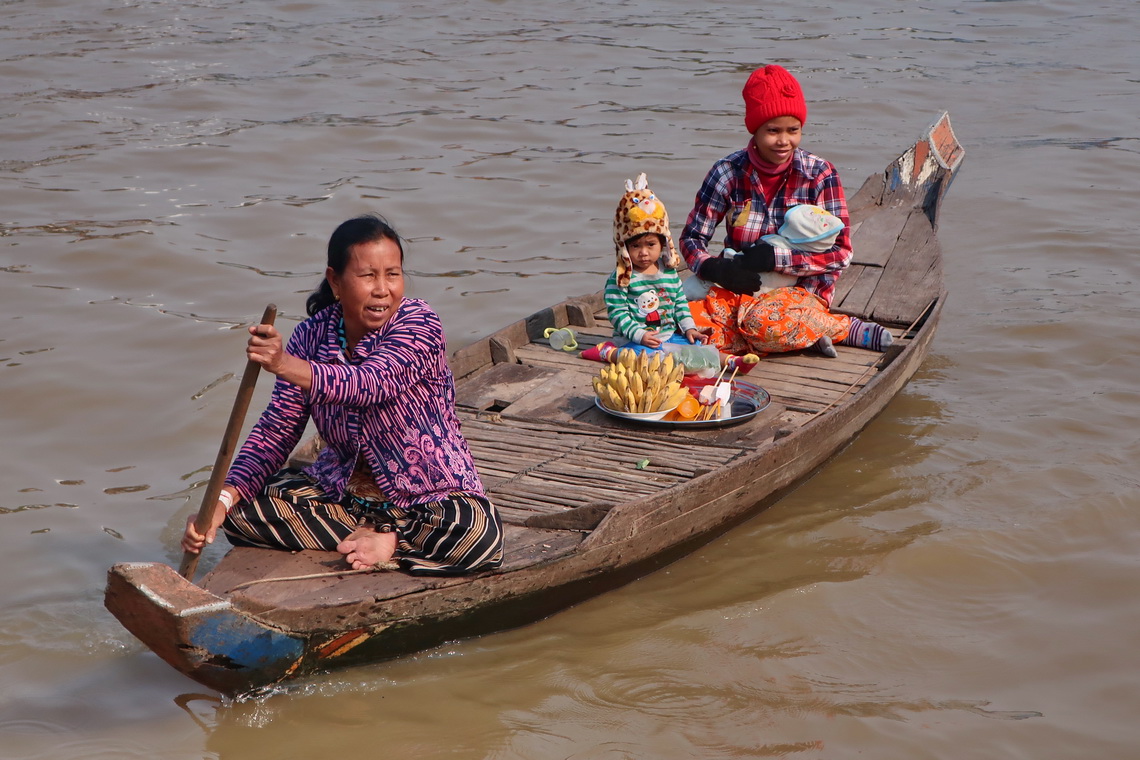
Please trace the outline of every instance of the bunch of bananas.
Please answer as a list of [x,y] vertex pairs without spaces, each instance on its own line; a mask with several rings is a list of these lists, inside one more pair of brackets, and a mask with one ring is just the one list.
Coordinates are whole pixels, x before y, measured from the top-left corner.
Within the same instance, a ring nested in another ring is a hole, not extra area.
[[639,352],[626,348],[619,350],[613,363],[602,369],[599,375],[593,378],[593,387],[602,404],[611,410],[632,413],[650,413],[675,408],[690,392],[680,384],[684,374],[684,365],[677,363],[672,355],[659,352]]

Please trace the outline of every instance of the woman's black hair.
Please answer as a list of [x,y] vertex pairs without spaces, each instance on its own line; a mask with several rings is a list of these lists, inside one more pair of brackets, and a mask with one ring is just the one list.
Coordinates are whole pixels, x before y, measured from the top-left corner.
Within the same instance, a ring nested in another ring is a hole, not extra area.
[[[403,243],[398,233],[383,217],[375,214],[367,214],[347,220],[338,226],[329,239],[327,250],[327,266],[339,275],[343,274],[350,257],[350,249],[355,245],[387,239],[393,241],[399,249],[402,264],[404,255]],[[327,278],[323,278],[316,290],[307,298],[306,307],[308,315],[312,316],[337,301]]]

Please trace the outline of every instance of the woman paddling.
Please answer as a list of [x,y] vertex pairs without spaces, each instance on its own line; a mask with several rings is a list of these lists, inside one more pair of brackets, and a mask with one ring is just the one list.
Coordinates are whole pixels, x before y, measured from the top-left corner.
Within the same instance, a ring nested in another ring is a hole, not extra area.
[[[186,552],[199,553],[221,527],[233,545],[296,551],[306,549],[341,552],[352,569],[368,569],[393,560],[415,575],[450,575],[497,567],[502,563],[503,535],[499,514],[486,497],[454,409],[454,380],[446,360],[444,335],[439,318],[423,300],[404,298],[403,247],[398,233],[379,216],[362,216],[342,223],[329,238],[326,277],[307,301],[308,319],[297,326],[284,350],[280,333],[271,325],[251,326],[247,357],[278,377],[270,401],[229,470],[212,527],[200,534],[190,518],[181,545]],[[284,467],[311,417],[325,445],[314,463],[302,470]]]

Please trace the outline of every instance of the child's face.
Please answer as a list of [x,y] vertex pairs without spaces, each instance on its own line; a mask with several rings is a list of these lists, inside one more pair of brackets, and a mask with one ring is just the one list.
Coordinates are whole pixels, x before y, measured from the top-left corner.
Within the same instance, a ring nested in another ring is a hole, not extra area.
[[792,116],[782,116],[771,120],[765,123],[758,128],[753,137],[754,142],[763,160],[773,164],[782,164],[790,160],[794,151],[799,145],[802,137],[800,120]]
[[634,269],[639,272],[643,271],[651,266],[656,265],[662,253],[662,246],[658,237],[654,234],[647,234],[626,243],[626,248],[631,260]]

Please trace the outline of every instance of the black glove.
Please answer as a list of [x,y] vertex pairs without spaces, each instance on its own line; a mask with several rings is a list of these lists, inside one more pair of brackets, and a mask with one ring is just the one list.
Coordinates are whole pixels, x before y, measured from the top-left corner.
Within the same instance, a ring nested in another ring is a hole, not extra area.
[[719,257],[707,259],[699,268],[698,276],[702,279],[713,282],[732,292],[744,295],[753,293],[761,287],[761,279],[758,274],[745,268],[735,259],[728,259]]
[[759,241],[741,250],[739,260],[746,269],[756,272],[769,272],[775,270],[775,251],[773,246],[763,241]]

